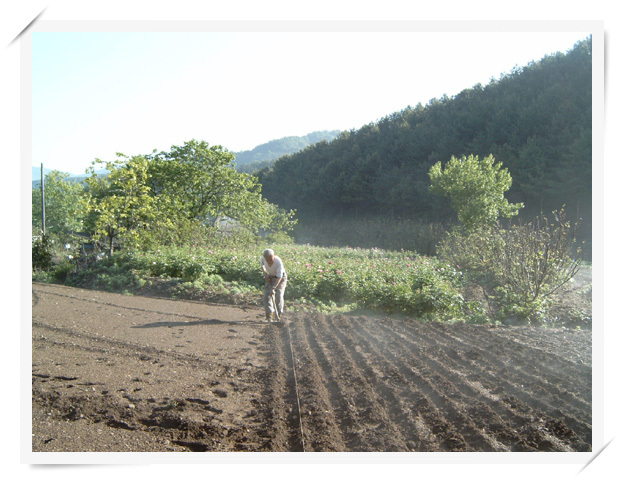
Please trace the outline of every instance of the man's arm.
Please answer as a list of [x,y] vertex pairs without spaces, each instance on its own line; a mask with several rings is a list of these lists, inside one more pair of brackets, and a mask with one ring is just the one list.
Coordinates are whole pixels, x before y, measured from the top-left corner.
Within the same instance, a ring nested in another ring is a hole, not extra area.
[[273,294],[281,282],[283,278],[283,276],[279,278],[278,278],[276,283],[271,288],[271,294]]

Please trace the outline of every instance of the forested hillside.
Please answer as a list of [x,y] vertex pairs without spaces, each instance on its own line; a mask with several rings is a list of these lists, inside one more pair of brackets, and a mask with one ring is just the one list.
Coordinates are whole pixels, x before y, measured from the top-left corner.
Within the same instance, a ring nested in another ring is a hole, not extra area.
[[311,145],[320,141],[331,141],[339,135],[340,131],[335,130],[333,131],[319,131],[308,134],[304,136],[290,136],[270,141],[257,146],[251,150],[234,153],[236,157],[235,161],[237,166],[238,171],[252,173],[263,168],[270,167],[275,160],[285,155],[289,155],[297,152]]
[[586,231],[591,225],[592,130],[592,46],[589,38],[578,43],[569,52],[551,55],[523,67],[519,67],[484,86],[476,85],[451,97],[445,96],[389,115],[360,129],[341,133],[334,141],[318,143],[298,153],[277,159],[273,168],[259,173],[264,193],[269,201],[285,209],[296,209],[301,222],[331,218],[349,220],[376,217],[409,219],[428,223],[450,221],[454,215],[447,201],[430,193],[429,168],[438,161],[445,163],[453,156],[476,155],[483,157],[491,154],[506,167],[513,178],[513,184],[506,196],[512,202],[523,202],[525,207],[519,215],[526,219],[537,213],[559,209],[564,203],[571,219],[583,217]]

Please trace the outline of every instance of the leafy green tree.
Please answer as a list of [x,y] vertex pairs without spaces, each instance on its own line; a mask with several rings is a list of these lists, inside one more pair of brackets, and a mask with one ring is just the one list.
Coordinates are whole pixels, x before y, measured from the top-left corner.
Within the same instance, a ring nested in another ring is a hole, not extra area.
[[[67,240],[71,231],[80,231],[82,227],[82,215],[80,201],[84,192],[84,187],[80,184],[67,181],[69,174],[58,171],[51,171],[44,177],[46,233],[56,239]],[[32,221],[33,233],[39,233],[41,230],[42,212],[40,188],[32,188]]]
[[261,188],[256,177],[246,173],[237,172],[233,163],[234,155],[218,145],[211,146],[205,141],[190,140],[181,146],[172,146],[171,151],[154,154],[150,157],[149,176],[153,195],[166,195],[168,206],[176,211],[175,218],[197,221],[203,224],[216,224],[225,217],[233,219],[254,232],[269,226],[274,230],[286,230],[290,227],[294,212],[279,213],[277,207],[272,206],[261,196]]
[[90,169],[92,175],[86,180],[90,189],[84,203],[89,214],[88,225],[95,237],[101,240],[105,240],[108,246],[109,253],[113,254],[115,240],[129,247],[140,247],[142,243],[141,232],[153,226],[167,226],[172,227],[172,220],[158,209],[167,204],[160,203],[159,197],[153,195],[148,184],[148,166],[149,160],[143,156],[136,156],[129,158],[122,154],[117,154],[123,159],[113,162],[106,162],[106,168],[111,173],[106,177],[100,177],[95,174],[93,166],[102,162],[96,159]]
[[481,161],[475,154],[459,159],[453,156],[443,169],[442,164],[439,160],[429,171],[432,192],[442,195],[448,196],[462,226],[467,230],[473,230],[485,225],[493,225],[500,217],[509,218],[516,216],[523,203],[510,204],[503,194],[511,187],[512,179],[507,170],[503,168],[501,162],[496,162],[492,154]]
[[[294,212],[287,212],[269,203],[262,197],[261,188],[254,176],[237,172],[232,163],[233,155],[219,146],[210,146],[204,141],[191,140],[182,146],[173,146],[171,151],[130,157],[118,153],[120,160],[105,163],[110,173],[106,178],[98,177],[91,167],[92,176],[88,178],[89,192],[85,204],[89,213],[88,224],[92,233],[105,242],[112,254],[116,242],[128,248],[148,248],[157,245],[200,243],[217,231],[220,220],[227,219],[236,227],[247,229],[250,233],[289,231],[295,223]],[[103,162],[96,160],[93,165]]]
[[234,172],[232,165],[235,156],[220,146],[209,146],[207,142],[191,140],[180,146],[172,146],[170,152],[162,152],[151,156],[149,176],[153,194],[166,193],[175,205],[177,211],[191,219],[198,219],[206,221],[224,216],[226,211],[235,204],[235,194],[250,185],[245,185],[248,176]]

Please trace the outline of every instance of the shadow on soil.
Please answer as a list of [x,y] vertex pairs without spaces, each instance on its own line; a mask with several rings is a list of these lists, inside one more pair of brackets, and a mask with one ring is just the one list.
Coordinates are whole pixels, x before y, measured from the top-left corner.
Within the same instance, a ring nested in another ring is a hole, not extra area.
[[150,329],[166,327],[180,327],[203,326],[216,326],[220,325],[229,326],[239,326],[243,324],[264,325],[262,324],[267,324],[261,321],[256,322],[252,321],[225,321],[214,319],[209,320],[191,321],[161,321],[149,323],[142,325],[132,326],[133,329]]

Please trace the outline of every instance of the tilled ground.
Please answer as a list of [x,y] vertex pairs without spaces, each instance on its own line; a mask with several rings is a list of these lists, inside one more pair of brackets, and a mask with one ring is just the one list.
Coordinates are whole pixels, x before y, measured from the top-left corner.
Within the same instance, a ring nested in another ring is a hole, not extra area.
[[[273,422],[290,417],[290,424],[282,427],[273,424],[274,434],[283,429],[277,450],[344,451],[591,451],[591,368],[589,335],[585,333],[527,328],[499,328],[383,320],[364,317],[333,317],[308,315],[295,317],[288,328],[270,327],[274,371],[272,396]],[[292,343],[297,386],[292,384],[290,338]]]
[[294,313],[278,324],[262,323],[258,306],[238,307],[123,295],[34,283],[33,288],[32,366],[32,448],[33,452],[170,451],[401,451],[591,451],[591,332],[562,329],[453,325],[358,316],[329,316],[313,313]]

